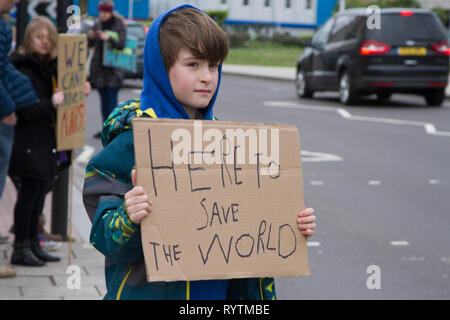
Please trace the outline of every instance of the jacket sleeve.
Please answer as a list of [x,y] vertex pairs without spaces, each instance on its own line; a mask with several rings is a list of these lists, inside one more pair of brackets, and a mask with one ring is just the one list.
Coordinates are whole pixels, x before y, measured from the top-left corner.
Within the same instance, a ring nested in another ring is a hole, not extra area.
[[8,93],[3,84],[1,78],[0,79],[0,118],[4,118],[3,117],[8,115],[15,111],[15,104],[14,102]]
[[7,48],[5,44],[7,40],[6,33],[7,31],[2,21],[0,21],[0,80],[0,118],[1,118],[10,114],[15,111],[15,104],[13,100],[8,93],[3,84],[3,80],[5,68],[8,61],[8,55]]
[[132,188],[131,177],[131,171],[134,166],[134,157],[132,131],[130,130],[119,135],[88,163],[83,191],[83,199],[86,210],[92,223],[90,238],[90,243],[109,259],[116,263],[133,263],[143,258],[140,227],[130,220],[124,206],[124,194]]
[[110,38],[108,41],[112,48],[119,50],[123,50],[125,48],[126,38],[126,30],[124,25],[120,18],[116,18],[117,21],[115,25],[116,25],[116,30],[114,30],[118,35],[118,39]]

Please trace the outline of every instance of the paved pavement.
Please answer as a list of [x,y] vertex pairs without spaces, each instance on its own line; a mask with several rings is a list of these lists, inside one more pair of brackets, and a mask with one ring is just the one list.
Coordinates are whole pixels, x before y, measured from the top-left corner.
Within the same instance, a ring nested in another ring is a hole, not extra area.
[[[103,266],[104,257],[89,244],[90,223],[81,200],[81,193],[85,166],[89,158],[81,157],[73,166],[74,174],[73,200],[72,207],[72,236],[76,240],[71,245],[70,253],[71,257],[69,267],[69,252],[68,243],[64,243],[54,254],[63,258],[57,263],[49,263],[44,267],[40,268],[22,267],[15,267],[17,277],[8,279],[0,279],[0,299],[14,299],[23,300],[36,299],[40,300],[49,299],[102,299],[106,291]],[[224,74],[230,74],[293,81],[295,77],[295,68],[283,68],[225,65],[223,70]],[[7,234],[13,219],[13,209],[16,197],[16,192],[10,180],[8,179],[3,197],[0,201],[0,234]],[[10,235],[9,243],[0,245],[0,265],[9,265],[12,246],[13,236]],[[43,214],[47,217],[47,230],[49,230],[51,211],[51,193],[47,198]],[[447,96],[450,97],[450,87],[447,87]]]

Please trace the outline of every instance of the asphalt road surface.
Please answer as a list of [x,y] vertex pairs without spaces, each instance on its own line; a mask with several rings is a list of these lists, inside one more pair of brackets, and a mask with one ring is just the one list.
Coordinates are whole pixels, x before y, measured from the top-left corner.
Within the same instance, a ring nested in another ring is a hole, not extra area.
[[[302,149],[303,177],[305,204],[315,209],[318,222],[317,234],[310,239],[308,247],[311,276],[307,277],[276,279],[278,299],[450,299],[450,100],[441,107],[427,107],[421,97],[394,94],[390,102],[384,104],[370,97],[357,106],[345,107],[340,104],[336,93],[319,93],[315,99],[301,100],[295,95],[294,83],[225,75],[215,109],[216,116],[221,120],[292,124],[299,129]],[[87,102],[87,143],[93,154],[100,149],[100,141],[91,137],[100,130],[100,113],[98,96],[95,90]],[[136,88],[125,88],[120,91],[120,101],[139,96],[140,90]],[[78,150],[75,156],[80,156],[83,150]]]

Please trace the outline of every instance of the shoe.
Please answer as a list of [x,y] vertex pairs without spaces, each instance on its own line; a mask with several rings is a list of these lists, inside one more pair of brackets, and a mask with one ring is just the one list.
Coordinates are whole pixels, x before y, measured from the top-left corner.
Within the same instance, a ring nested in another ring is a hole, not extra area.
[[45,262],[38,258],[33,252],[31,248],[31,240],[23,240],[21,241],[15,241],[13,247],[13,251],[11,257],[11,264],[16,265],[41,267],[45,265]]
[[99,139],[101,138],[101,131],[99,132],[92,136],[94,137],[92,138]]
[[16,273],[14,269],[10,267],[4,266],[0,266],[0,278],[11,278],[16,276]]
[[38,239],[36,238],[31,241],[31,249],[35,256],[39,259],[45,262],[57,262],[61,260],[60,257],[54,256],[47,253],[41,246]]
[[47,252],[56,251],[62,246],[62,243],[60,242],[55,241],[51,240],[48,238],[43,234],[38,234],[38,238],[40,246]]
[[7,235],[0,235],[0,244],[4,244],[8,242],[9,236]]

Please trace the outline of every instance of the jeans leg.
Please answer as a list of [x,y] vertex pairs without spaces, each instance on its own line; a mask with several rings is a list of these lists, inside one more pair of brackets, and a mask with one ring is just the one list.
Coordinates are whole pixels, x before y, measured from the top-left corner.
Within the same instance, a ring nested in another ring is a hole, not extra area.
[[14,126],[8,125],[3,123],[0,118],[0,198],[1,198],[4,188],[9,167],[9,162],[11,154],[13,144],[14,134]]
[[108,111],[108,113],[107,117],[118,105],[118,92],[119,88],[117,87],[108,87],[107,90]]
[[109,114],[108,109],[108,100],[107,89],[109,88],[98,88],[99,96],[100,94],[101,105],[101,109],[102,113],[103,121],[104,122]]

